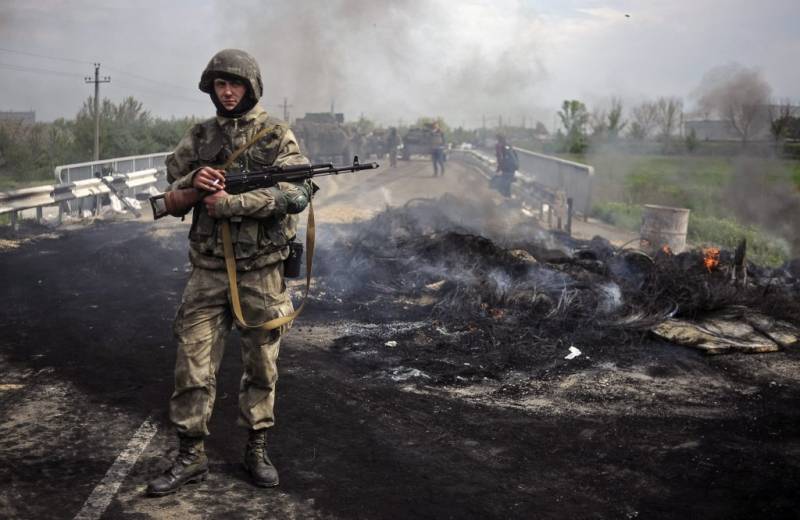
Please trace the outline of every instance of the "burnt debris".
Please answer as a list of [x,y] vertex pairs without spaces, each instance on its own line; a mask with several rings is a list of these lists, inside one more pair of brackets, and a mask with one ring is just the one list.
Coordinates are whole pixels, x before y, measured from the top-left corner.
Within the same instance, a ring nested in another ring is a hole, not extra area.
[[[392,336],[414,338],[415,345],[434,345],[468,355],[479,351],[492,371],[525,365],[529,350],[557,345],[639,344],[670,320],[688,320],[694,323],[724,315],[754,314],[780,323],[783,328],[800,325],[800,280],[795,262],[777,270],[747,264],[747,280],[732,275],[741,263],[742,252],[716,251],[713,266],[708,263],[709,251],[691,251],[675,255],[664,249],[652,256],[635,249],[619,249],[598,236],[587,242],[539,229],[529,221],[512,223],[506,229],[494,228],[489,239],[470,209],[446,198],[435,200],[418,199],[400,208],[388,208],[371,220],[339,227],[335,234],[322,241],[317,282],[317,302],[353,306],[365,321],[415,321],[422,325]],[[469,364],[470,374],[477,370]]]

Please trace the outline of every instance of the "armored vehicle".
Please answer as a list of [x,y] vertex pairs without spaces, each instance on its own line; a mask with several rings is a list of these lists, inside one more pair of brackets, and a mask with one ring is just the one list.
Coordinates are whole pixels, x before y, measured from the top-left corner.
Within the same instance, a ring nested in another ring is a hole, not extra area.
[[301,150],[313,162],[331,162],[344,164],[351,161],[355,150],[352,133],[344,125],[344,116],[340,113],[334,113],[307,113],[303,118],[299,118],[292,124],[292,128],[298,140]]
[[411,127],[403,138],[403,144],[401,154],[402,160],[409,160],[411,155],[420,154],[430,154],[432,150],[433,131],[429,128],[425,128]]

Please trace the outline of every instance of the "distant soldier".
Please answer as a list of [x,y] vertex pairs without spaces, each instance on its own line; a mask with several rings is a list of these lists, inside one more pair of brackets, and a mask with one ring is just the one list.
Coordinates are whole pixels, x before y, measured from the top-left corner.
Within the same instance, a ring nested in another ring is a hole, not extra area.
[[519,166],[518,156],[516,150],[506,142],[505,136],[498,134],[495,148],[496,156],[497,171],[499,174],[496,178],[495,183],[500,193],[507,197],[511,197],[511,187],[517,170]]
[[433,123],[431,142],[432,146],[432,152],[431,150],[434,173],[434,177],[439,176],[443,176],[444,172],[444,165],[446,158],[446,142],[444,134],[440,128],[438,122]]
[[386,147],[389,155],[390,163],[390,167],[397,167],[397,157],[398,147],[400,142],[396,127],[391,127],[389,130],[386,142]]

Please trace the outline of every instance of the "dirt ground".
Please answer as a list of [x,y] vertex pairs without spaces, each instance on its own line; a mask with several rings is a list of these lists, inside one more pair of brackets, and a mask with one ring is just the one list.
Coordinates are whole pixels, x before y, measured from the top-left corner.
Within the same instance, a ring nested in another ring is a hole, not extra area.
[[[324,291],[324,277],[315,284],[309,306],[282,343],[275,427],[270,436],[270,454],[281,474],[281,486],[268,490],[252,487],[240,465],[246,434],[235,426],[237,386],[241,370],[236,334],[231,337],[218,380],[218,397],[207,443],[211,466],[210,479],[158,500],[142,496],[147,481],[167,467],[176,447],[166,414],[175,355],[170,326],[188,274],[186,222],[117,218],[83,223],[2,243],[0,269],[5,304],[0,309],[0,508],[1,518],[231,518],[430,519],[499,518],[711,518],[715,519],[798,518],[800,470],[800,353],[792,349],[771,354],[710,356],[654,339],[576,345],[530,337],[526,367],[487,371],[491,351],[438,351],[439,342],[429,331],[457,344],[461,322],[440,322],[432,329],[429,308],[408,301],[378,308],[367,301],[341,301]],[[519,208],[487,190],[487,180],[477,171],[451,160],[444,178],[432,179],[428,162],[412,161],[397,168],[322,180],[316,202],[320,242],[315,264],[324,266],[338,226],[417,199],[466,192],[465,204],[483,203],[488,224]],[[139,443],[141,453],[120,457],[144,431],[156,432]],[[569,346],[580,348],[581,356],[567,360]],[[103,508],[88,498],[107,496]],[[116,471],[121,457],[128,470]],[[297,296],[303,283],[291,282]]]

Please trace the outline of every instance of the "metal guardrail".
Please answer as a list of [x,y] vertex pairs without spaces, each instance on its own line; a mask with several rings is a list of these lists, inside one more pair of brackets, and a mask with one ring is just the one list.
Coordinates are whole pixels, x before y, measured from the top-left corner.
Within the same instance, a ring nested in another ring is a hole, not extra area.
[[[104,181],[109,183],[115,190],[124,193],[127,189],[135,194],[139,188],[155,184],[159,181],[159,174],[165,170],[165,160],[169,152],[131,156],[58,166],[53,170],[56,184],[28,188],[0,193],[0,214],[10,214],[12,228],[16,229],[18,219],[25,210],[36,209],[36,218],[39,222],[43,216],[43,208],[50,206],[59,206],[58,218],[60,222],[65,211],[81,212],[86,209],[92,210],[96,215],[102,205],[104,196],[111,191]],[[103,176],[103,180],[97,178],[98,174]]]
[[[587,217],[591,210],[592,188],[594,173],[594,168],[591,166],[515,147],[520,163],[517,179],[535,183],[546,187],[553,191],[564,191],[574,202],[577,211]],[[496,163],[493,151],[491,157],[486,150],[470,150],[471,153],[485,161],[493,167]]]
[[[542,219],[546,219],[549,226],[553,227],[554,219],[558,230],[564,229],[571,234],[574,200],[564,188],[557,189],[537,181],[534,173],[520,169],[517,173],[512,189],[527,199],[534,199],[539,205],[539,213]],[[482,169],[489,180],[495,174],[496,166],[496,159],[479,150],[469,149],[471,150],[453,150],[453,152],[462,154],[463,159]],[[561,160],[558,158],[552,157],[552,159]]]
[[[64,211],[69,209],[66,204],[72,201],[80,201],[91,198],[94,202],[92,209],[96,212],[101,207],[103,196],[111,192],[109,188],[103,181],[107,182],[117,191],[123,193],[127,190],[131,190],[135,193],[137,189],[155,184],[160,180],[162,170],[154,167],[140,171],[125,173],[116,173],[103,176],[103,180],[96,178],[77,180],[66,183],[28,188],[0,193],[0,214],[11,214],[11,226],[16,229],[19,215],[22,211],[36,208],[36,220],[42,219],[42,208],[49,206],[59,206],[59,221]],[[82,207],[78,206],[75,210],[80,211]]]
[[67,184],[75,181],[95,178],[96,173],[110,171],[119,174],[136,172],[154,168],[162,170],[165,166],[164,161],[169,152],[124,157],[58,166],[54,170],[55,179],[57,184]]

